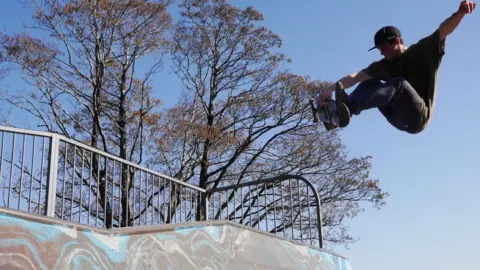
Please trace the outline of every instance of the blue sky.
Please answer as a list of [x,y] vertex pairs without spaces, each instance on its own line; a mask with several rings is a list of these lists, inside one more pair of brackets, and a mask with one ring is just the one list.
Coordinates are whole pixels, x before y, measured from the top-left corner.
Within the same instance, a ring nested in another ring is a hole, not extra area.
[[[480,40],[478,29],[480,18],[477,12],[468,15],[459,27],[447,40],[446,51],[439,75],[438,99],[432,122],[423,133],[415,135],[401,133],[389,125],[378,111],[370,110],[352,119],[350,126],[342,131],[342,137],[352,156],[373,155],[372,177],[380,179],[382,187],[390,193],[387,206],[380,211],[366,207],[366,211],[353,220],[348,221],[350,232],[360,240],[351,246],[349,250],[339,247],[335,250],[349,258],[354,270],[477,269],[476,251],[480,242],[479,189],[480,166],[478,165],[480,144],[478,137],[480,131],[476,122],[480,109],[474,102],[480,99],[476,78],[480,72],[478,46]],[[383,0],[345,1],[331,1],[303,0],[296,3],[287,0],[265,1],[237,1],[232,2],[243,6],[252,4],[265,15],[265,25],[281,36],[284,43],[282,51],[292,58],[291,71],[317,79],[333,81],[349,73],[358,71],[381,56],[376,51],[366,52],[373,45],[373,33],[383,25],[395,25],[400,28],[408,45],[433,32],[439,24],[457,9],[460,1],[408,0],[401,1]],[[9,0],[0,11],[0,28],[18,32],[22,23],[28,22],[30,14],[15,1]],[[176,93],[168,90],[176,85],[173,75],[162,74],[155,80],[162,81],[163,88],[158,90],[167,105],[176,100]],[[12,81],[8,80],[2,83],[12,85]]]

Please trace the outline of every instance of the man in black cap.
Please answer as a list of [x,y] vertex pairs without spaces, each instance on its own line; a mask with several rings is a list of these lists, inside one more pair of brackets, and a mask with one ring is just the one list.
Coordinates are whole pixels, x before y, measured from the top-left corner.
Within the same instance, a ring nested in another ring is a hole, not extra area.
[[[458,10],[442,23],[433,33],[407,48],[404,43],[400,30],[393,26],[386,26],[377,31],[374,37],[374,47],[368,51],[378,49],[385,58],[374,62],[364,69],[357,73],[348,75],[338,81],[333,85],[321,90],[320,95],[316,98],[317,106],[325,105],[327,100],[331,99],[332,93],[335,92],[335,108],[324,106],[330,115],[334,116],[329,124],[342,127],[348,125],[351,115],[357,115],[368,109],[377,108],[384,115],[388,122],[398,129],[413,134],[418,133],[425,129],[433,112],[436,94],[438,69],[445,53],[445,38],[452,33],[460,23],[465,15],[471,13],[475,9],[476,3],[469,1],[462,1]],[[353,86],[360,83],[349,96],[343,89]]]

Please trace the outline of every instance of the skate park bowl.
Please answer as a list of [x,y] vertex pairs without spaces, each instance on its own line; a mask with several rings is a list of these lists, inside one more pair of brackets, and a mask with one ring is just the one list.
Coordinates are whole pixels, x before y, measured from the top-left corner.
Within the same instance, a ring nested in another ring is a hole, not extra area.
[[351,270],[348,260],[339,255],[282,238],[245,226],[226,221],[210,221],[185,224],[174,224],[159,226],[147,226],[106,230],[21,212],[7,209],[0,209],[0,269],[306,269]]
[[0,269],[228,269],[295,269],[352,270],[349,262],[345,257],[325,249],[323,238],[321,202],[315,183],[297,175],[279,175],[252,181],[233,181],[211,185],[206,190],[194,184],[176,179],[57,134],[0,126]]

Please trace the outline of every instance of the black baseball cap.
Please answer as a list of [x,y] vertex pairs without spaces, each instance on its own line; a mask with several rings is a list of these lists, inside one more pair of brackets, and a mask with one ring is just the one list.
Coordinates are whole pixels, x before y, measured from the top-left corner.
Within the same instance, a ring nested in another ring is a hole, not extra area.
[[375,49],[381,44],[386,41],[388,41],[398,37],[401,37],[401,33],[399,29],[393,26],[385,26],[383,27],[377,31],[374,37],[374,42],[375,46],[369,49],[368,51],[374,50]]

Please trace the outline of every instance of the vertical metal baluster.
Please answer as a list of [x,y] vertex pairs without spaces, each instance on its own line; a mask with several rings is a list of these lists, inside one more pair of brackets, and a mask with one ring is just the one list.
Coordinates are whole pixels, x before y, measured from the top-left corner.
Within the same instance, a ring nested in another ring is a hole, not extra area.
[[[124,212],[125,210],[125,227],[129,227],[129,223],[130,215],[129,217],[130,202],[130,198],[129,185],[131,185],[131,182],[132,180],[130,176],[130,166],[128,165],[125,166],[126,171],[124,177],[125,175],[125,179],[122,181],[126,184],[123,187],[125,191],[125,196],[124,200],[126,200],[126,209],[123,209]],[[123,170],[122,171],[122,176],[123,174]],[[123,169],[123,165],[122,168]]]
[[[164,189],[164,204],[166,208],[165,211],[164,224],[166,224],[170,223],[169,219],[170,199],[169,195],[170,191],[169,185],[170,183],[165,179],[163,179],[165,188]],[[167,201],[168,198],[168,203]]]
[[[136,169],[137,168],[133,167],[133,176],[135,180],[133,183],[132,202],[132,206],[133,214],[132,218],[135,218],[136,216],[136,206],[135,208],[136,200],[136,195],[135,197],[136,192],[136,188],[135,183],[138,181],[135,181],[139,178],[136,177]],[[135,226],[135,220],[132,220],[132,225]]]
[[31,170],[30,187],[28,203],[28,212],[32,211],[31,210],[32,192],[34,177],[34,171],[35,155],[36,141],[36,137],[34,134],[33,139],[33,146],[32,161]]
[[275,196],[276,192],[275,191],[276,185],[274,182],[273,186],[272,191],[273,189],[273,207],[274,211],[273,209],[274,219],[274,231],[276,235],[277,233],[277,227],[276,223],[277,219],[276,214],[277,209],[276,204]]
[[179,185],[180,189],[179,191],[180,191],[179,197],[180,199],[179,198],[180,204],[180,223],[184,222],[183,221],[183,219],[181,219],[186,217],[183,216],[182,218],[182,212],[184,210],[186,211],[186,209],[184,209],[183,210],[182,203],[184,201],[182,197],[182,196],[184,193],[184,189],[182,185]]
[[112,190],[111,188],[112,193],[111,198],[112,196],[111,203],[111,207],[112,211],[111,212],[112,228],[114,228],[114,220],[115,202],[115,160],[112,159],[113,166],[112,171],[112,175],[111,179],[113,180],[111,182],[112,186]]
[[213,193],[211,197],[212,197],[212,219],[215,220],[215,194]]
[[256,203],[257,207],[257,226],[259,230],[260,228],[260,204],[259,200],[260,198],[260,194],[258,189],[258,185],[256,185],[257,197],[257,201],[256,199],[257,205]]
[[233,221],[235,222],[237,221],[236,216],[237,209],[236,206],[236,189],[233,189],[233,197],[234,211],[233,209],[234,213],[234,216]]
[[187,195],[187,188],[184,186],[180,185],[181,187],[180,200],[181,206],[183,202],[183,220],[181,217],[181,220],[182,222],[186,222],[186,217],[187,217],[186,213],[187,209],[187,203],[186,199]]
[[[151,193],[149,185],[150,186],[149,176],[151,175],[147,172],[146,173],[146,202],[147,206],[146,211],[146,224],[144,225],[149,225],[148,216],[149,216],[148,213],[151,212],[152,204],[150,203]],[[150,216],[152,216],[151,214]]]
[[150,206],[149,203],[149,189],[148,172],[145,172],[145,206],[144,206],[146,218],[145,216],[145,225],[148,225],[148,215]]
[[[199,211],[199,205],[201,205],[202,198],[199,199],[200,195],[201,196],[200,192],[196,190],[192,190],[192,199],[193,217],[193,221],[199,221],[202,219],[196,219],[202,217],[197,217],[197,211]],[[203,209],[204,213],[204,219],[207,220],[208,218],[208,211],[204,211],[207,209]],[[208,205],[208,202],[205,204]],[[200,215],[203,216],[203,214]]]
[[269,211],[267,203],[267,193],[268,191],[267,186],[268,185],[264,184],[264,191],[265,207],[265,217],[266,221],[265,219],[266,225],[266,232],[268,232],[268,213]]
[[63,181],[62,202],[61,217],[62,221],[64,219],[65,203],[66,188],[67,178],[67,169],[68,151],[68,143],[66,142],[64,142],[65,146],[64,159],[64,172]]
[[174,191],[175,189],[174,197],[175,201],[174,199],[174,211],[175,209],[174,223],[177,223],[178,209],[178,200],[176,194],[177,196],[178,190],[178,185],[175,183],[173,183],[173,186],[175,186]]
[[[121,167],[120,171],[121,175],[120,201],[120,205],[122,212],[121,211],[122,214],[120,220],[122,222],[124,217],[123,213],[125,213],[125,227],[129,227],[128,222],[129,218],[128,214],[130,205],[129,204],[129,194],[128,190],[129,176],[129,165],[124,165],[126,164],[121,163]],[[127,191],[126,192],[126,199],[125,197],[126,203],[126,209],[123,209],[122,198],[123,200],[123,190]],[[126,172],[124,176],[124,173],[124,167],[126,168]],[[125,186],[122,184],[125,183]],[[123,177],[125,176],[126,178]]]
[[294,227],[295,221],[294,223],[293,206],[292,192],[291,179],[289,179],[289,185],[290,201],[291,222],[292,228],[292,239],[295,240],[294,231]]
[[310,201],[309,192],[309,188],[310,187],[306,186],[307,194],[307,200],[308,214],[309,226],[309,230],[310,244],[313,245],[312,232],[311,216],[310,207]]
[[157,181],[157,190],[158,188],[157,195],[157,208],[158,224],[156,225],[160,225],[161,216],[160,207],[161,204],[160,203],[161,190],[160,185],[160,178],[158,175],[157,178],[158,176]]
[[151,224],[154,225],[155,225],[155,198],[155,184],[154,186],[155,180],[155,175],[153,174],[151,174],[152,196],[152,212],[151,216],[152,220]]
[[187,220],[187,187],[181,185],[181,190],[180,197],[181,199],[180,198],[181,205],[183,201],[183,222],[186,222]]
[[179,209],[180,214],[179,217],[179,223],[182,223],[183,222],[182,218],[183,218],[182,214],[183,210],[183,207],[182,200],[183,202],[182,195],[183,194],[182,187],[183,189],[182,185],[178,184],[178,188],[179,196],[178,195]]
[[108,228],[105,226],[107,226],[106,221],[107,223],[107,210],[108,192],[108,158],[106,157],[104,157],[105,162],[104,171],[104,190],[105,194],[104,203],[104,216],[103,214],[104,220],[104,228]]
[[151,208],[152,209],[151,212],[151,225],[154,225],[154,210],[155,212],[154,203],[154,176],[153,174],[149,174],[151,175],[151,196],[152,200],[150,201],[152,201]]
[[99,216],[99,204],[100,200],[99,196],[101,196],[100,193],[100,183],[101,179],[100,170],[100,155],[98,154],[96,154],[97,158],[96,157],[97,167],[97,180],[96,178],[97,186],[96,206],[96,211],[95,226],[97,227]]
[[70,215],[69,220],[72,221],[74,200],[74,191],[75,185],[76,167],[76,158],[77,148],[74,144],[73,161],[72,180],[72,185],[71,198],[70,211]]
[[184,212],[185,210],[184,215],[184,222],[185,222],[189,221],[187,220],[188,216],[189,216],[187,211],[188,207],[188,191],[191,189],[185,186],[184,187]]
[[240,197],[241,214],[240,224],[244,224],[244,207],[243,202],[244,204],[243,193],[243,187],[240,187],[240,195],[241,199]]
[[178,184],[178,202],[180,209],[180,217],[178,222],[181,223],[183,222],[183,217],[182,213],[183,211],[182,196],[183,192],[182,189],[182,185]]
[[14,133],[13,134],[12,154],[11,163],[10,173],[9,190],[8,198],[7,203],[7,208],[10,208],[11,192],[13,176],[14,161],[15,153],[16,138],[16,134]]
[[90,151],[91,155],[90,153],[89,178],[89,189],[88,195],[89,193],[88,204],[88,211],[87,220],[87,224],[90,225],[91,206],[91,198],[92,192],[91,185],[93,173],[92,171],[93,167],[93,151]]
[[191,221],[191,188],[187,187],[185,187],[185,218],[185,222],[187,222]]
[[[2,131],[2,135],[1,148],[1,153],[0,170],[0,181],[2,184],[2,189],[3,187],[3,169],[4,151],[4,141],[5,133],[6,132]],[[38,213],[40,214],[40,210]],[[40,198],[39,201],[40,203]]]
[[185,186],[184,187],[184,218],[184,222],[188,222],[188,218],[189,216],[188,211],[189,191],[191,189]]
[[300,238],[303,243],[303,235],[302,218],[302,205],[300,189],[300,180],[297,180],[297,185],[299,208],[300,226]]
[[248,186],[249,202],[249,218],[250,226],[253,227],[252,216],[252,199],[251,186]]
[[[191,188],[190,193],[190,201],[191,199],[190,206],[190,211],[191,216],[190,221],[198,221],[197,218],[197,192],[199,192]],[[207,213],[206,213],[207,215],[209,214]]]
[[147,172],[145,172],[145,213],[146,217],[145,218],[145,226],[149,225],[148,224],[148,212],[150,212],[149,209],[151,208],[149,200],[150,199],[149,184],[148,177],[149,173]]
[[218,198],[219,196],[219,206],[218,204],[219,210],[219,220],[222,220],[223,217],[222,216],[223,210],[222,195],[221,196],[222,192],[221,191],[217,193],[219,194]]
[[166,224],[166,219],[168,215],[168,210],[167,208],[165,214],[163,211],[164,206],[167,206],[166,201],[166,193],[167,195],[166,188],[166,181],[167,181],[166,179],[162,179],[163,185],[163,200],[162,209],[162,213],[164,213],[163,224]]
[[284,203],[283,188],[282,183],[284,182],[280,182],[281,197],[282,213],[282,218],[281,218],[283,226],[283,236],[285,237],[286,234],[285,229],[285,214]]
[[[129,224],[130,216],[129,217],[130,211],[130,190],[129,186],[132,185],[133,185],[133,178],[130,173],[131,168],[128,164],[126,167],[127,171],[126,174],[126,178],[128,179],[125,180],[126,184],[125,188],[126,192],[126,199],[125,197],[127,207],[125,216],[126,220],[126,225],[128,228]],[[132,223],[133,225],[133,222]]]
[[[179,184],[175,184],[175,223],[178,223],[182,221],[182,203],[180,200],[180,195],[178,197],[177,194],[180,194],[181,194],[182,190],[180,185]],[[178,208],[180,205],[180,216],[179,221],[177,221],[178,213]]]
[[148,172],[145,172],[145,206],[145,216],[146,214],[145,221],[145,222],[146,227],[149,223],[148,222],[148,215],[150,206],[149,203],[149,189]]
[[[190,221],[192,221],[192,217],[196,215],[196,212],[194,206],[194,190],[192,189],[190,189]],[[192,213],[193,210],[193,215]]]
[[80,194],[79,211],[79,223],[81,223],[82,208],[83,202],[83,195],[82,197],[83,189],[84,173],[85,165],[84,161],[85,155],[85,149],[82,148],[82,162],[81,169],[80,190]]
[[172,198],[173,182],[169,181],[169,198],[168,211],[169,223],[172,223],[173,218],[172,215],[172,209],[173,205],[172,202]]
[[[207,194],[207,192],[203,193],[199,191],[196,191],[195,198],[195,203],[196,211],[204,210],[203,211],[203,213],[200,213],[201,215],[197,221],[201,221],[208,220],[209,218],[209,202]],[[201,197],[204,196],[204,198]],[[202,202],[204,201],[205,203]]]
[[188,222],[188,217],[190,216],[189,213],[188,209],[189,195],[190,188],[188,187],[184,187],[185,193],[185,203],[184,201],[185,207],[185,222]]
[[122,162],[119,162],[119,207],[118,226],[119,228],[123,227],[121,226],[123,219],[123,212],[127,210],[125,209],[124,208],[123,210],[122,201],[123,181],[123,167],[124,167]]
[[141,207],[142,199],[142,170],[140,170],[140,179],[139,196],[139,212],[138,210],[139,216],[139,226],[142,226],[142,216],[141,211],[142,211]]
[[[217,212],[220,212],[220,208],[221,204],[220,199],[221,201],[220,195],[218,195],[218,200],[217,205],[218,211],[216,210],[214,211],[212,219],[213,218],[215,220],[217,220],[216,215],[217,217]],[[215,201],[215,193],[213,193],[212,196]],[[215,192],[218,194],[219,194],[219,192]]]
[[225,191],[226,203],[226,220],[230,220],[229,204],[229,196],[228,191]]
[[21,175],[20,176],[20,184],[19,191],[18,206],[18,210],[22,209],[21,208],[22,189],[23,185],[24,167],[25,154],[26,142],[26,134],[23,134],[22,153],[22,157],[20,171]]
[[129,217],[130,211],[129,212],[130,206],[130,190],[129,186],[133,184],[132,181],[134,180],[129,176],[131,176],[130,172],[131,168],[128,164],[126,167],[126,172],[125,177],[126,175],[126,181],[125,179],[126,186],[124,187],[126,192],[126,199],[125,197],[127,209],[125,211],[126,227],[130,226],[129,225],[129,223],[130,215]]
[[189,196],[190,207],[189,214],[189,220],[187,221],[192,222],[190,221],[194,220],[194,213],[196,213],[196,211],[194,211],[194,200],[193,202],[194,194],[195,191],[194,190],[189,188],[190,193]]
[[[42,150],[41,166],[40,175],[40,184],[39,186],[40,188],[38,200],[38,214],[42,213],[41,212],[41,200],[42,190],[43,178],[44,162],[45,144],[45,137],[43,137]],[[2,139],[2,164],[3,162],[3,137]],[[0,168],[0,178],[2,174]],[[2,166],[3,168],[3,165]]]

